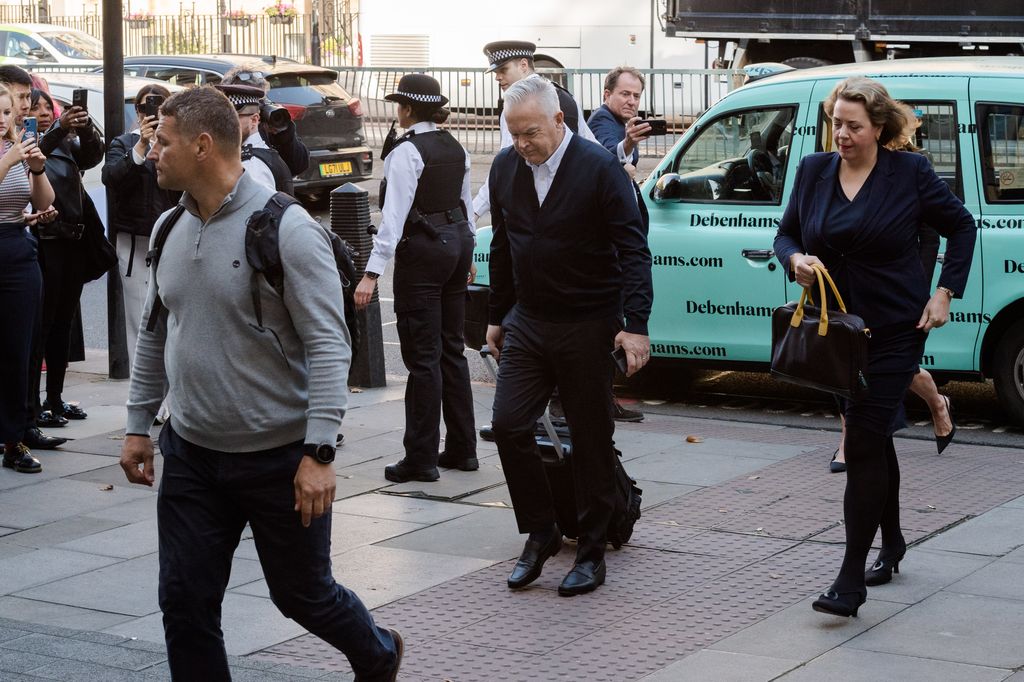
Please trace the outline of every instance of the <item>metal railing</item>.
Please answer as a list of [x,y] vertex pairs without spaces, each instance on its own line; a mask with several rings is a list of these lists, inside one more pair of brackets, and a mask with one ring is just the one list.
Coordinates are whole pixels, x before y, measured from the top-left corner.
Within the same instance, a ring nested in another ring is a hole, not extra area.
[[[394,91],[400,78],[407,73],[423,72],[440,81],[442,93],[449,98],[448,108],[453,112],[445,126],[472,154],[493,154],[499,150],[498,107],[500,91],[493,76],[482,69],[437,68],[415,69],[359,67],[339,67],[339,84],[362,101],[368,144],[379,147],[394,117],[394,104],[383,99],[385,95]],[[670,149],[694,119],[738,84],[741,72],[729,70],[673,70],[647,69],[643,72],[648,83],[641,102],[641,114],[663,116],[668,122],[668,135],[649,138],[639,146],[642,157],[661,157]],[[573,93],[587,116],[603,102],[604,69],[538,69],[538,73],[555,81]]]

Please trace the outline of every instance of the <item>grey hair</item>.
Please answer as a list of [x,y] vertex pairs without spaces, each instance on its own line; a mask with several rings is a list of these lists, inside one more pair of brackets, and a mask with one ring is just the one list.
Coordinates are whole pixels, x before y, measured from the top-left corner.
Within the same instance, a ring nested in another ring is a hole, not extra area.
[[552,83],[543,77],[528,77],[518,81],[508,88],[504,95],[506,109],[519,105],[529,99],[537,100],[545,114],[554,117],[560,110],[558,96]]

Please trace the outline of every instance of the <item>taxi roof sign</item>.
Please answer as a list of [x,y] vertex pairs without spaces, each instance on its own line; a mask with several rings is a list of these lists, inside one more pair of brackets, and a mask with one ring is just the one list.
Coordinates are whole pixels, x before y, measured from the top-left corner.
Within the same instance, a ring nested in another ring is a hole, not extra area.
[[760,62],[762,63],[751,64],[744,67],[743,70],[747,77],[747,82],[752,82],[776,75],[796,70],[795,67],[786,64],[775,62]]

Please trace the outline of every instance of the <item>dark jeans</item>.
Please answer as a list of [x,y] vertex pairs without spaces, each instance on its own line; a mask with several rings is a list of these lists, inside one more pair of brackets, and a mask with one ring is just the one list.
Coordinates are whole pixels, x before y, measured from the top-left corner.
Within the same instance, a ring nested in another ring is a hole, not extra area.
[[536,421],[542,415],[553,388],[558,388],[566,420],[572,435],[573,469],[579,525],[577,560],[603,558],[608,525],[615,507],[616,493],[614,474],[614,432],[612,386],[613,365],[609,357],[621,324],[615,317],[576,323],[553,323],[530,318],[514,308],[504,322],[505,338],[501,352],[493,416],[493,427],[503,470],[508,484],[520,533],[547,531],[555,520],[551,494],[534,435]]
[[36,239],[26,231],[23,224],[0,224],[0,443],[20,442],[29,419],[28,394],[30,358],[41,297],[41,275],[37,258]]
[[45,356],[47,366],[46,394],[50,409],[60,414],[62,407],[62,395],[69,356],[72,324],[76,315],[83,285],[76,263],[81,246],[79,241],[55,239],[40,241],[40,263],[43,281],[43,299],[40,331],[34,344],[30,373],[29,406],[32,412],[31,419],[35,419],[41,410],[40,397],[41,366]]
[[464,221],[438,228],[438,238],[433,238],[422,230],[414,229],[402,239],[397,249],[394,281],[395,307],[402,358],[409,373],[405,397],[406,428],[404,438],[405,460],[416,468],[427,469],[437,465],[442,413],[446,428],[445,452],[459,458],[476,457],[476,437],[472,394],[463,338],[467,281],[474,241]]
[[313,520],[309,528],[303,528],[294,506],[293,478],[301,458],[301,443],[250,453],[227,453],[209,450],[183,440],[168,423],[160,435],[160,447],[165,460],[158,498],[159,555],[160,559],[159,591],[170,669],[174,680],[230,680],[221,627],[221,606],[230,573],[232,558],[245,524],[249,523],[272,599],[281,612],[347,655],[358,680],[378,680],[393,669],[397,653],[390,631],[377,627],[359,597],[333,580],[330,555],[331,513]]

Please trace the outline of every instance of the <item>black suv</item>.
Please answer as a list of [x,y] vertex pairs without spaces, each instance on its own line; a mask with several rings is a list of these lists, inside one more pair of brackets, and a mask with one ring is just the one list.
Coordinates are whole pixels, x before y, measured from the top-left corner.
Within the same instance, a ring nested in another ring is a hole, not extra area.
[[296,125],[297,133],[310,152],[310,167],[295,179],[296,192],[308,195],[315,195],[350,181],[356,182],[370,178],[372,174],[372,153],[365,143],[361,100],[349,95],[337,82],[337,72],[327,68],[302,64],[286,59],[248,55],[196,55],[182,56],[153,55],[124,57],[126,75],[155,78],[183,86],[219,83],[224,75],[234,67],[262,62],[264,76],[270,85],[268,99],[287,109]]

